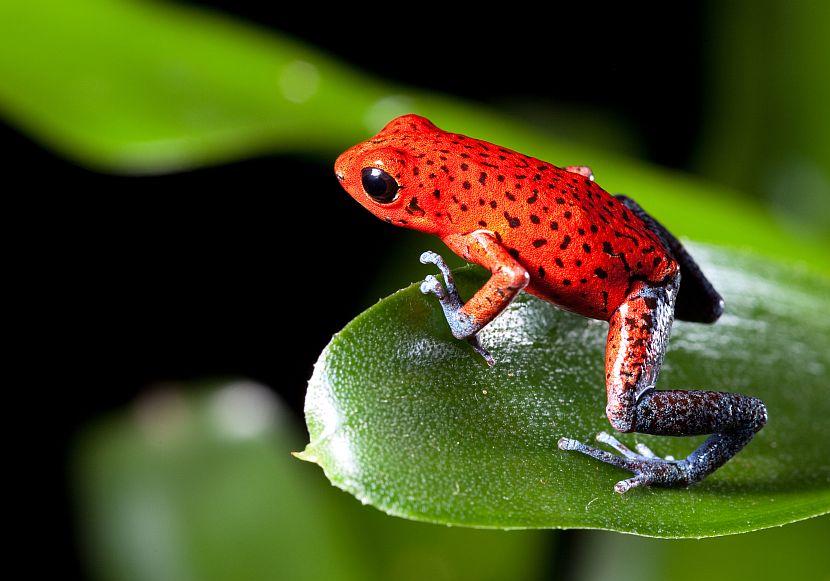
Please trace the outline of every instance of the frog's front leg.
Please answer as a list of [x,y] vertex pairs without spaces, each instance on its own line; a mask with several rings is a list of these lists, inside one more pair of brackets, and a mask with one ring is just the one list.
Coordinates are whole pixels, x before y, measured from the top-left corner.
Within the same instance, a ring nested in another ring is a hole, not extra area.
[[492,356],[481,344],[478,335],[464,335],[471,322],[464,316],[462,311],[463,303],[457,291],[452,273],[441,256],[431,251],[425,251],[420,258],[421,263],[426,264],[431,263],[436,265],[444,276],[446,287],[433,275],[428,275],[422,283],[420,288],[423,294],[433,294],[437,297],[454,336],[465,339],[470,343],[474,350],[482,356],[488,365],[492,366],[495,362]]
[[622,493],[641,484],[671,487],[685,486],[702,480],[720,467],[741,450],[765,424],[767,419],[766,407],[759,399],[734,393],[692,390],[654,390],[655,384],[667,345],[672,321],[679,276],[662,285],[650,285],[644,282],[636,283],[628,298],[611,317],[606,355],[607,416],[613,427],[622,432],[633,432],[669,436],[712,435],[685,459],[659,458],[645,447],[638,447],[639,454],[632,452],[604,433],[596,439],[610,445],[623,455],[617,456],[568,438],[559,439],[559,448],[565,450],[574,450],[633,473],[633,477],[616,483],[615,490]]
[[466,235],[450,235],[443,240],[451,249],[466,260],[487,268],[492,274],[489,280],[465,303],[460,299],[451,274],[440,256],[432,252],[425,252],[421,257],[421,262],[436,264],[445,276],[446,288],[433,276],[429,275],[421,285],[421,292],[435,294],[439,300],[452,333],[456,338],[468,340],[490,365],[495,361],[480,345],[477,334],[481,329],[500,314],[529,282],[529,273],[488,231],[477,231]]

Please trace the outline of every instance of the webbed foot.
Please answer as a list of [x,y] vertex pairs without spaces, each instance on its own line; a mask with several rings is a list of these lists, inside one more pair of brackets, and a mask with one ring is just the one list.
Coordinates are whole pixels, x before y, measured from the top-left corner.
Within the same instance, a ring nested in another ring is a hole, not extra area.
[[619,456],[587,445],[575,440],[567,438],[561,438],[558,443],[558,447],[562,450],[574,450],[611,465],[633,473],[633,477],[617,482],[614,487],[615,491],[622,494],[633,488],[644,485],[652,485],[666,487],[678,487],[687,486],[691,481],[686,460],[676,461],[671,455],[664,458],[657,457],[645,444],[636,444],[637,452],[633,451],[606,432],[600,432],[596,437],[597,441],[607,444],[619,452]]
[[454,336],[459,339],[464,339],[472,346],[475,351],[481,355],[489,366],[494,365],[495,361],[488,351],[482,347],[477,334],[471,332],[473,325],[469,317],[461,310],[464,304],[456,288],[454,279],[450,270],[441,256],[433,251],[427,251],[421,254],[420,260],[422,264],[435,264],[444,276],[445,285],[433,275],[428,275],[421,284],[420,289],[423,294],[434,294],[438,299],[451,330]]

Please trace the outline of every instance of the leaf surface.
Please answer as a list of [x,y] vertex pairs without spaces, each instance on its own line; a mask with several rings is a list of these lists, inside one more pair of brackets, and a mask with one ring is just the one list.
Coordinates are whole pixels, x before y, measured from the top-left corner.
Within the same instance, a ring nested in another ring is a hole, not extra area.
[[[607,324],[566,313],[525,293],[481,334],[484,344],[498,360],[496,366],[488,369],[466,344],[452,339],[438,304],[413,285],[372,306],[335,336],[318,361],[307,392],[306,417],[311,442],[300,456],[319,463],[334,484],[388,513],[413,519],[467,526],[509,528],[540,527],[599,528],[660,537],[703,537],[742,532],[783,524],[827,512],[830,507],[830,457],[825,446],[830,410],[827,373],[830,369],[830,286],[824,278],[733,251],[694,245],[693,252],[726,300],[726,313],[715,326],[677,322],[657,388],[702,388],[741,392],[763,398],[769,407],[770,422],[745,450],[704,482],[689,489],[637,489],[621,497],[612,490],[613,484],[628,474],[583,456],[558,450],[555,443],[562,435],[587,441],[609,426],[605,417],[603,357]],[[631,434],[620,436],[628,445],[641,440],[661,455],[686,456],[703,438],[664,438]],[[457,271],[462,296],[469,297],[485,280],[481,270],[467,268]]]

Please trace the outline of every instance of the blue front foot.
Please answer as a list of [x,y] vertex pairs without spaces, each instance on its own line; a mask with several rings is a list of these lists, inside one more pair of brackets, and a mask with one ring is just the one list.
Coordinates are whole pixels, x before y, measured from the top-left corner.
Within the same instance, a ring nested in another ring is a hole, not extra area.
[[496,362],[488,351],[482,346],[475,330],[475,323],[472,318],[462,311],[463,303],[456,288],[454,279],[450,270],[441,256],[431,251],[427,251],[421,254],[420,260],[422,264],[435,264],[443,275],[446,285],[442,284],[434,275],[428,275],[422,283],[420,287],[421,292],[425,294],[434,294],[438,299],[453,336],[459,339],[463,339],[470,343],[474,350],[482,356],[490,367]]

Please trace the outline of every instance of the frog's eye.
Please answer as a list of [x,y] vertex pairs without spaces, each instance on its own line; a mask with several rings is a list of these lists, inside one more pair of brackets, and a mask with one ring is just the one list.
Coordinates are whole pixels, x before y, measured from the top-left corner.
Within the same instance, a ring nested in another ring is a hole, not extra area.
[[396,199],[399,188],[398,184],[393,177],[384,171],[376,168],[364,168],[362,171],[362,185],[365,192],[377,202],[386,204],[391,202]]

